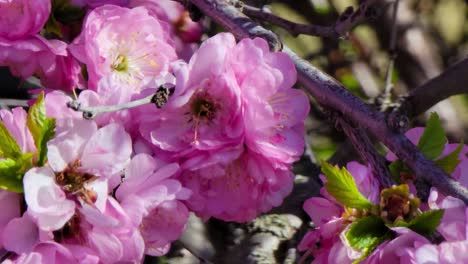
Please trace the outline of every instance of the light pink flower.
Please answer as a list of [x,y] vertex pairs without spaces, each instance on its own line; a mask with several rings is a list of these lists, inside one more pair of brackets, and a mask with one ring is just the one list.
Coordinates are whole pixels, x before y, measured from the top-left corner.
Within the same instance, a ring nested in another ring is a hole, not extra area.
[[201,24],[197,22],[192,21],[187,10],[179,2],[168,0],[130,0],[129,7],[143,6],[148,9],[150,14],[167,23],[168,32],[170,32],[171,38],[174,42],[174,46],[179,57],[185,61],[189,61],[194,52],[199,48],[196,42],[199,42],[203,33]]
[[19,254],[30,252],[42,239],[49,240],[47,237],[46,232],[40,231],[35,223],[28,213],[24,213],[22,217],[18,217],[10,221],[4,230],[2,237],[5,249],[12,252]]
[[189,13],[181,4],[170,0],[130,0],[129,6],[131,7],[144,6],[160,19],[161,19],[171,24],[172,33],[185,43],[190,43],[199,41],[201,37],[202,33],[202,29],[200,24],[195,22],[191,20]]
[[463,241],[451,242],[444,242],[438,245],[426,244],[416,249],[414,252],[415,263],[434,264],[443,264],[464,263],[468,263],[468,240],[461,240]]
[[4,248],[4,242],[3,237],[4,231],[9,222],[13,219],[20,216],[21,213],[20,208],[20,197],[18,194],[7,191],[0,189],[0,205],[2,209],[0,216],[0,249]]
[[7,259],[6,261],[1,263],[10,264],[23,264],[46,263],[54,264],[71,263],[96,264],[101,263],[98,257],[92,253],[89,249],[83,247],[73,246],[68,247],[54,242],[46,242],[39,244],[31,251],[17,256],[11,259]]
[[443,236],[447,241],[459,241],[468,240],[468,209],[463,201],[457,198],[451,197],[452,196],[445,197],[439,193],[436,188],[432,188],[428,200],[428,204],[431,209],[443,209],[444,213],[440,223],[437,229]]
[[396,232],[398,236],[392,240],[384,242],[378,246],[370,256],[363,261],[363,263],[375,263],[388,264],[401,263],[414,264],[418,263],[414,258],[414,250],[422,246],[422,245],[430,243],[426,238],[409,229],[402,227],[396,227],[391,229]]
[[51,0],[38,0],[34,1],[24,0],[7,0],[0,2],[0,38],[4,37],[11,40],[24,38],[37,33],[42,29],[48,18],[51,11]]
[[188,210],[181,201],[188,199],[190,192],[188,189],[182,187],[178,180],[173,179],[179,169],[179,165],[175,163],[165,164],[161,161],[156,160],[146,154],[138,154],[132,160],[126,170],[124,181],[119,187],[116,193],[117,198],[121,201],[123,208],[129,213],[135,225],[139,227],[141,233],[144,240],[146,250],[146,254],[158,256],[167,253],[171,242],[177,239],[181,234],[188,218]]
[[69,90],[77,85],[79,81],[78,76],[81,70],[77,62],[69,54],[66,49],[67,47],[66,43],[58,40],[48,40],[38,35],[34,35],[23,39],[11,40],[0,37],[0,66],[8,66],[13,75],[24,78],[30,77],[35,74],[41,79],[41,84],[48,88],[65,90]]
[[176,55],[174,49],[169,41],[168,34],[161,25],[162,22],[149,15],[147,10],[143,6],[131,9],[110,5],[105,5],[92,10],[86,17],[81,34],[75,39],[70,47],[70,51],[78,60],[86,65],[89,78],[89,88],[96,90],[100,79],[110,75],[114,84],[123,86],[138,92],[152,79],[167,71],[170,63],[176,59]]
[[28,204],[28,211],[41,229],[47,231],[52,231],[61,228],[71,217],[75,211],[75,203],[67,199],[66,195],[54,181],[55,175],[51,169],[47,167],[41,168],[33,168],[26,173],[23,180],[24,184],[25,196],[26,203]]

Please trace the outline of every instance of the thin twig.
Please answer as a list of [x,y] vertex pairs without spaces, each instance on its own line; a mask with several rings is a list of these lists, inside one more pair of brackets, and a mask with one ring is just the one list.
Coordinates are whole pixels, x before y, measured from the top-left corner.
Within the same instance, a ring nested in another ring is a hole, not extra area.
[[403,98],[403,102],[398,107],[391,115],[405,115],[411,118],[415,117],[424,112],[437,103],[451,96],[459,94],[464,94],[468,93],[468,56],[465,59],[451,66],[438,76],[429,80],[421,86],[411,90],[409,94]]
[[[338,112],[370,133],[381,141],[413,170],[418,177],[424,178],[444,194],[458,197],[468,204],[468,190],[459,183],[452,179],[441,169],[428,159],[404,136],[390,129],[387,124],[384,114],[377,111],[352,94],[333,78],[322,72],[284,46],[283,50],[295,63],[298,74],[298,80],[307,91],[323,106]],[[208,16],[231,32],[239,39],[256,36],[265,38],[273,48],[282,46],[275,34],[258,25],[224,0],[191,0],[204,14]]]
[[83,117],[86,119],[91,119],[95,118],[99,114],[113,112],[127,109],[132,108],[151,103],[152,99],[153,99],[154,95],[150,95],[141,99],[117,105],[107,106],[100,106],[96,107],[84,106],[79,102],[75,100],[72,101],[67,104],[68,107],[76,111],[83,112]]
[[393,88],[392,79],[393,71],[395,62],[396,54],[396,49],[397,27],[397,13],[399,4],[399,0],[395,0],[394,5],[393,3],[392,24],[392,28],[389,48],[390,56],[390,57],[386,73],[385,81],[384,94],[383,93],[384,98],[383,103],[384,105],[388,105],[390,102],[391,92],[392,86]]

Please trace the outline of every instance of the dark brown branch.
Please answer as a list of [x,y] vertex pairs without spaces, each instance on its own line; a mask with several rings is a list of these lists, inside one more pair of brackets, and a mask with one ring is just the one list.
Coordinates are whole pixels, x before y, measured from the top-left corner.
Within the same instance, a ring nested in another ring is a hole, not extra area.
[[[287,47],[283,47],[283,52],[289,55],[295,64],[298,74],[298,80],[307,91],[323,106],[338,112],[370,133],[382,142],[411,168],[417,176],[426,180],[444,194],[458,197],[468,204],[468,190],[459,183],[450,178],[447,174],[426,157],[404,136],[390,129],[387,124],[384,114],[377,111],[353,95],[334,79],[316,68],[298,56]],[[256,24],[237,9],[224,0],[191,0],[201,11],[231,32],[239,39],[256,36],[265,37],[272,48],[282,47],[276,35]]]
[[438,76],[428,81],[422,85],[410,91],[409,95],[405,98],[394,114],[405,115],[411,118],[415,117],[424,112],[437,103],[449,97],[454,95],[468,93],[468,57],[463,60],[450,67]]
[[301,24],[293,22],[275,15],[259,8],[246,5],[242,6],[242,12],[250,17],[259,19],[273,24],[282,27],[295,36],[302,34],[322,37],[335,38],[343,36],[356,25],[363,22],[368,19],[374,17],[376,14],[376,9],[372,4],[377,0],[368,0],[362,2],[357,10],[355,12],[352,7],[348,7],[340,16],[333,26],[325,26]]

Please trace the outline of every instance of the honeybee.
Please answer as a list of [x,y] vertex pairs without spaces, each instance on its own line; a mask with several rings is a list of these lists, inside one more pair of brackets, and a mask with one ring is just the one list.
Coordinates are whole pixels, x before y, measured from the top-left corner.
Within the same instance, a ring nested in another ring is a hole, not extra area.
[[171,95],[174,93],[175,89],[174,85],[170,83],[166,83],[162,85],[157,89],[157,90],[151,101],[151,102],[155,104],[158,109],[162,108],[168,101]]

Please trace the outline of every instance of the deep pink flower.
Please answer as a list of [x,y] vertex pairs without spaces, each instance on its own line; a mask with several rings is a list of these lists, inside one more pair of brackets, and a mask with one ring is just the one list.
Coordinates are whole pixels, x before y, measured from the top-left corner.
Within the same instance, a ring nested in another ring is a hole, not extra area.
[[[244,151],[242,155],[236,159],[229,161],[213,161],[213,157],[198,157],[188,161],[199,165],[196,167],[192,164],[186,164],[190,169],[183,170],[180,177],[181,182],[193,192],[192,196],[187,202],[189,208],[201,217],[205,218],[214,217],[228,221],[233,221],[242,222],[252,220],[260,213],[268,211],[273,207],[280,205],[285,197],[291,192],[292,186],[293,174],[288,170],[284,170],[274,167],[262,156],[250,151]],[[223,157],[223,152],[218,155]]]
[[108,4],[110,5],[127,6],[129,2],[129,0],[71,0],[71,4],[75,6],[85,7],[94,8],[104,5]]
[[86,17],[81,34],[75,39],[70,47],[70,51],[78,60],[86,65],[89,78],[89,88],[96,90],[100,79],[110,75],[114,84],[126,87],[135,91],[139,91],[154,78],[167,71],[170,62],[176,60],[176,55],[174,49],[169,41],[168,34],[161,25],[162,22],[149,15],[147,10],[143,6],[131,9],[110,5],[105,5],[92,10]]
[[241,117],[242,112],[241,105],[240,91],[232,71],[224,66],[227,54],[235,45],[234,37],[230,34],[219,34],[205,41],[191,59],[188,65],[181,64],[176,70],[177,84],[174,94],[161,110],[157,109],[153,106],[143,110],[140,114],[141,119],[140,130],[145,138],[164,151],[172,152],[177,156],[185,156],[197,150],[213,150],[232,145],[241,144],[243,135],[243,125]]
[[309,101],[304,92],[292,88],[296,80],[296,71],[293,62],[286,54],[279,52],[270,52],[267,42],[262,38],[248,39],[241,40],[228,54],[227,64],[235,73],[236,81],[240,88],[244,108],[243,119],[245,127],[246,142],[249,149],[266,156],[274,162],[275,166],[279,166],[283,163],[290,164],[298,159],[304,150],[304,121],[309,111]]
[[43,86],[54,89],[69,90],[77,85],[79,81],[78,76],[81,70],[77,62],[69,54],[66,49],[68,44],[58,40],[48,40],[38,35],[34,35],[23,39],[11,40],[0,37],[0,66],[8,66],[13,75],[25,78],[29,77],[35,74],[39,77]]
[[33,1],[25,0],[7,0],[0,2],[0,38],[4,37],[11,40],[24,38],[37,33],[42,29],[48,18],[51,11],[51,0],[37,0]]

